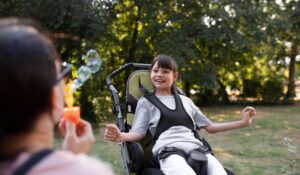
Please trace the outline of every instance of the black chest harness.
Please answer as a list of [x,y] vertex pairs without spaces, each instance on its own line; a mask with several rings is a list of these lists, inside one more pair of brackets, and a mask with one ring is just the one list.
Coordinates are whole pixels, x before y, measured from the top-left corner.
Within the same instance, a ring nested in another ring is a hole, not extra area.
[[176,126],[184,126],[188,128],[192,131],[195,131],[195,127],[194,123],[191,118],[185,110],[179,95],[175,92],[173,92],[175,98],[175,102],[176,108],[173,110],[170,109],[165,105],[157,98],[153,92],[148,93],[143,96],[147,99],[155,106],[160,110],[161,114],[159,122],[157,126],[156,131],[153,137],[153,140],[156,141],[160,135],[162,133],[167,130],[171,127]]
[[[145,93],[144,97],[147,99],[155,106],[160,110],[161,114],[156,130],[153,136],[153,142],[155,143],[158,138],[160,134],[167,130],[171,127],[176,126],[184,126],[188,128],[194,132],[195,137],[201,140],[198,135],[196,131],[196,127],[193,121],[186,111],[180,98],[177,92],[173,91],[173,96],[174,94],[176,108],[173,110],[170,109],[165,105],[155,96],[154,92]],[[191,151],[187,154],[182,150],[178,149],[174,147],[165,147],[158,155],[154,155],[154,160],[155,164],[159,166],[158,161],[159,159],[163,159],[173,154],[177,154],[185,158],[187,162],[193,169],[198,175],[207,175],[207,158],[204,154],[211,153],[210,147],[203,146]]]

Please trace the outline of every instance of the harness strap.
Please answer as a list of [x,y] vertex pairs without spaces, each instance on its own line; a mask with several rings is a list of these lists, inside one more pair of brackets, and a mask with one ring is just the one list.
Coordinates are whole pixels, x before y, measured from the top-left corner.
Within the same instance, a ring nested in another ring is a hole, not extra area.
[[53,152],[53,150],[48,149],[44,149],[46,150],[43,150],[35,154],[24,163],[18,168],[16,170],[13,174],[14,175],[26,175],[29,170],[33,167],[40,161],[45,157],[49,155],[49,154]]
[[144,97],[160,110],[161,114],[156,130],[153,136],[154,143],[156,141],[160,135],[162,133],[168,129],[173,126],[180,126],[178,125],[184,126],[192,130],[193,131],[195,131],[195,126],[191,118],[186,111],[180,98],[180,97],[176,91],[172,90],[175,100],[176,109],[172,110],[167,107],[156,97],[154,92],[148,93],[144,95]]
[[[163,159],[173,154],[177,154],[181,156],[187,160],[188,156],[188,154],[187,154],[182,150],[175,147],[164,147],[162,151],[158,154],[158,156],[157,154],[155,159],[158,160]],[[198,148],[194,150],[196,150],[200,152],[205,155],[209,153],[211,153],[211,151],[205,146],[201,146]]]
[[160,160],[166,158],[171,155],[176,154],[181,156],[185,159],[187,159],[187,155],[184,151],[174,147],[165,147],[158,155],[158,160]]

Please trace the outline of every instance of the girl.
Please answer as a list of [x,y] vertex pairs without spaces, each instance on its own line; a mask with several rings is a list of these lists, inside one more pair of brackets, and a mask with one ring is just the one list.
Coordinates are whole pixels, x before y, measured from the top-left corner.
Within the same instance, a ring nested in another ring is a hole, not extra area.
[[[117,126],[113,124],[107,124],[104,136],[105,139],[113,142],[128,142],[139,141],[143,139],[148,129],[156,142],[152,150],[153,155],[158,155],[167,147],[171,147],[183,151],[187,154],[192,150],[203,146],[200,140],[195,138],[193,130],[195,125],[199,128],[203,128],[210,133],[215,133],[244,127],[250,125],[254,116],[256,115],[256,110],[252,107],[246,107],[242,112],[242,119],[238,121],[226,123],[214,123],[209,120],[192,101],[192,100],[185,96],[177,94],[174,88],[178,75],[178,69],[177,64],[172,57],[164,55],[158,55],[152,62],[150,69],[150,77],[155,89],[152,95],[154,100],[151,100],[145,96],[140,98],[137,105],[132,129],[127,133],[121,133]],[[183,157],[177,154],[172,154],[159,160],[161,170],[167,175],[196,175],[196,174]],[[226,175],[226,172],[218,160],[210,154],[206,154],[208,161],[207,167],[208,175]]]

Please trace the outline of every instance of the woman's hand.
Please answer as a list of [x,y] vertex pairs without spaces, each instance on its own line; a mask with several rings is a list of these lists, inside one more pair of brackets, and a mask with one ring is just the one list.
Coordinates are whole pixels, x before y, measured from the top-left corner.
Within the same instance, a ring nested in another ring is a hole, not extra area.
[[256,109],[252,107],[248,106],[249,107],[244,108],[242,112],[242,122],[246,125],[244,126],[248,126],[252,124],[252,121],[256,114]]
[[86,121],[81,119],[77,125],[70,121],[62,119],[60,123],[59,124],[59,128],[65,137],[64,139],[62,148],[66,150],[69,150],[75,153],[88,153],[90,150],[92,146],[95,141],[95,139],[91,125]]
[[104,139],[110,141],[118,143],[122,141],[122,134],[119,129],[115,124],[106,124],[105,127],[106,125],[106,129],[104,135]]

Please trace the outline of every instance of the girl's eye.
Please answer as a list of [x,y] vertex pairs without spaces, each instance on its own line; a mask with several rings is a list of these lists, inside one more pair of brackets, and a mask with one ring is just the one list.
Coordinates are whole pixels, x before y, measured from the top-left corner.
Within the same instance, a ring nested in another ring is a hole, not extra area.
[[156,73],[159,71],[156,69],[151,70]]

